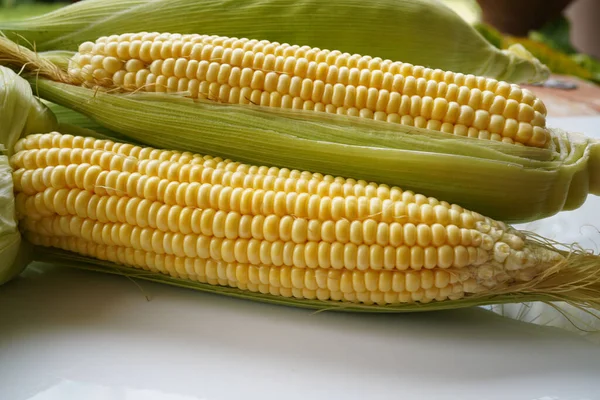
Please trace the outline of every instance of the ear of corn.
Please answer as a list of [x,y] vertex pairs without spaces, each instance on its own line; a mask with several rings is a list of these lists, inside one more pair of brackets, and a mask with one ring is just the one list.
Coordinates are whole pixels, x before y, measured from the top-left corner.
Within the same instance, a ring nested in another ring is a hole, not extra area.
[[119,91],[144,91],[170,93],[186,92],[189,97],[236,104],[255,104],[268,107],[300,109],[366,118],[413,126],[460,135],[537,147],[549,147],[550,137],[545,124],[546,110],[543,103],[528,90],[491,79],[414,66],[410,64],[304,46],[293,46],[265,41],[201,35],[162,34],[142,32],[100,38],[94,42],[84,42],[68,67],[69,80],[94,88],[100,86]]
[[161,274],[170,283],[239,296],[306,307],[380,311],[414,311],[442,308],[447,300],[455,307],[527,299],[567,301],[575,305],[599,308],[600,276],[597,256],[561,252],[506,225],[456,205],[389,186],[295,170],[253,166],[187,152],[166,151],[103,140],[51,133],[30,135],[19,142],[11,159],[19,220],[27,238],[35,245],[64,251],[42,250],[37,257],[69,264],[79,260],[97,268],[162,281]]
[[228,36],[261,38],[282,43],[306,43],[325,49],[338,49],[344,52],[362,54],[374,54],[380,57],[451,71],[459,71],[518,83],[546,80],[549,70],[521,46],[514,46],[507,50],[499,50],[488,42],[472,27],[447,7],[435,0],[380,0],[365,2],[361,0],[263,0],[258,4],[252,1],[220,0],[191,2],[187,0],[123,1],[86,0],[80,3],[32,20],[0,26],[10,39],[18,40],[20,36],[34,44],[38,50],[76,50],[80,42],[118,33],[147,30],[187,33],[203,32]]
[[13,152],[14,145],[21,135],[55,129],[57,125],[53,114],[34,97],[30,87],[26,81],[18,76],[11,70],[0,66],[0,209],[0,285],[9,280],[21,272],[28,262],[29,253],[25,247],[29,246],[21,240],[21,236],[17,224],[14,194],[13,195],[12,172],[8,158]]

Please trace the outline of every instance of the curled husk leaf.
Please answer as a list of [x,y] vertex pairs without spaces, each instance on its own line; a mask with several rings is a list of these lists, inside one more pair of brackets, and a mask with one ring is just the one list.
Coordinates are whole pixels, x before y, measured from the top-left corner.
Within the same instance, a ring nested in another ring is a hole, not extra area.
[[22,239],[18,228],[14,201],[12,171],[8,162],[14,145],[21,136],[26,134],[46,131],[56,127],[56,120],[53,114],[34,96],[30,86],[27,81],[20,77],[10,69],[0,66],[0,130],[0,285],[8,281],[21,272],[28,263],[30,254],[28,250],[29,245]]

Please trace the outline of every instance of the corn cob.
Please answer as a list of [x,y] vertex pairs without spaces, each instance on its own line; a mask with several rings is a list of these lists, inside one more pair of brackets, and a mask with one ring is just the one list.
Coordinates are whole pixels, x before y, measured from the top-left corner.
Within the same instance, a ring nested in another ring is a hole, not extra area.
[[107,36],[81,45],[68,70],[71,79],[91,87],[101,86],[125,91],[176,92],[186,93],[191,97],[236,104],[247,104],[325,112],[385,121],[459,135],[538,147],[549,147],[550,135],[545,126],[546,110],[543,103],[528,90],[496,80],[421,67],[399,62],[326,50],[253,40],[201,35],[143,33]]
[[506,225],[463,208],[394,187],[294,170],[253,166],[214,157],[160,150],[104,140],[52,133],[31,135],[19,141],[11,158],[18,216],[26,237],[35,245],[58,248],[90,257],[181,279],[286,297],[384,305],[451,300],[527,283],[549,268],[565,260],[561,254],[529,241],[522,234]]
[[495,48],[457,15],[437,0],[377,0],[366,3],[361,0],[332,0],[325,2],[318,0],[262,0],[259,5],[251,1],[216,0],[197,2],[186,0],[127,0],[121,1],[87,0],[34,19],[0,24],[0,30],[13,40],[25,41],[27,45],[38,50],[76,50],[81,41],[94,40],[100,36],[134,31],[149,30],[168,32],[194,33],[199,31],[229,36],[257,37],[282,43],[308,43],[321,48],[339,49],[345,52],[363,54],[369,53],[383,57],[441,69],[486,76],[517,83],[545,80],[548,74],[547,69],[519,45],[504,51]]

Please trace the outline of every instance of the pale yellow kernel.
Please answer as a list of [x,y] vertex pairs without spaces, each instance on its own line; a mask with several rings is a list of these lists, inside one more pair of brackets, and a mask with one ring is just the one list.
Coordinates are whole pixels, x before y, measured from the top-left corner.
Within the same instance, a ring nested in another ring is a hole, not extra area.
[[519,128],[519,122],[514,119],[509,118],[505,120],[504,125],[502,132],[503,136],[504,136],[508,138],[515,138],[518,132]]
[[370,258],[369,263],[371,268],[378,270],[382,268],[384,263],[384,251],[383,247],[377,244],[374,244],[370,246]]
[[438,266],[445,269],[451,267],[454,262],[454,250],[450,245],[444,245],[438,248]]
[[409,246],[413,246],[416,244],[417,240],[417,235],[418,235],[416,226],[412,223],[408,223],[403,226],[403,233],[402,235],[404,243]]
[[295,219],[292,225],[291,239],[296,243],[305,243],[307,239],[308,223],[306,219],[297,218],[299,219]]
[[448,83],[445,99],[449,102],[456,102],[458,99],[459,91],[459,87],[454,83]]
[[78,49],[79,53],[84,54],[91,53],[94,49],[95,43],[90,41],[86,41],[81,44]]
[[518,115],[517,119],[522,122],[530,122],[534,119],[535,115],[535,112],[532,106],[529,105],[524,103],[520,103],[522,104],[519,104]]
[[400,122],[402,125],[413,126],[414,126],[414,118],[409,115],[403,115],[401,118]]
[[430,289],[434,287],[434,272],[429,270],[425,270],[421,272],[420,276],[421,282],[420,284],[421,288],[426,289],[424,290]]
[[376,107],[379,95],[379,91],[375,88],[371,87],[367,89],[367,96],[366,103],[365,107],[370,110],[372,111],[376,110]]
[[401,246],[396,249],[396,268],[400,270],[405,270],[409,268],[410,266],[411,256],[411,252],[410,247],[406,246]]
[[474,123],[477,114],[476,113],[472,108],[466,105],[461,105],[459,115],[456,122],[457,124],[461,124],[467,126],[469,126]]
[[456,100],[459,104],[464,105],[468,104],[470,96],[470,90],[468,87],[464,86],[460,86],[458,90],[458,94]]
[[426,128],[427,126],[427,121],[424,117],[420,116],[418,116],[414,118],[414,126],[420,128]]
[[467,105],[473,109],[474,110],[475,110],[479,109],[483,100],[483,95],[482,91],[478,88],[472,88],[471,91],[469,101]]
[[434,246],[438,247],[444,244],[446,240],[446,229],[442,224],[438,223],[434,224],[433,224],[431,228],[432,236],[431,244]]
[[454,261],[453,266],[459,268],[465,267],[465,266],[469,265],[469,254],[467,248],[461,245],[454,247]]
[[547,115],[547,110],[545,105],[541,99],[537,98],[534,100],[533,107],[536,112],[537,112],[541,113],[543,116]]
[[445,288],[450,285],[450,273],[444,270],[437,270],[433,273],[435,274],[434,281],[434,283],[435,287],[441,289]]
[[406,289],[405,283],[406,285],[405,273],[401,272],[393,272],[392,275],[392,290],[395,292],[399,292],[397,293],[404,292]]
[[483,130],[487,129],[490,123],[490,113],[484,110],[478,110],[476,111],[475,112],[475,117],[473,121],[473,125],[476,129]]
[[517,119],[519,115],[520,104],[517,100],[510,99],[506,101],[506,104],[502,115],[506,118]]
[[423,247],[418,246],[415,246],[411,247],[411,256],[410,265],[411,269],[418,270],[419,270],[424,266],[425,260],[425,253]]
[[533,131],[532,136],[528,143],[529,144],[538,147],[545,147],[548,142],[549,142],[550,138],[548,131],[544,128],[538,126],[534,126],[536,127],[533,127]]
[[460,114],[460,106],[458,103],[454,102],[449,102],[447,112],[442,122],[446,122],[454,124],[456,123],[458,118]]
[[428,96],[424,96],[426,97],[423,97],[421,103],[421,107],[419,115],[427,119],[431,119],[434,106],[434,102],[432,98]]
[[433,108],[431,114],[431,118],[438,121],[442,121],[446,114],[448,107],[448,102],[446,99],[442,98],[435,98],[433,101]]
[[378,95],[377,100],[375,106],[375,110],[379,112],[384,112],[384,114],[388,114],[387,113],[386,111],[389,105],[390,101],[390,92],[387,90],[383,89],[378,92]]
[[490,133],[495,134],[502,134],[505,123],[505,119],[503,116],[499,115],[492,115],[490,120],[489,129]]
[[405,287],[407,291],[411,292],[415,292],[421,288],[421,284],[420,273],[418,272],[414,272],[410,271],[412,272],[407,272],[405,276]]
[[250,83],[250,87],[253,89],[258,90],[262,90],[264,87],[264,82],[265,76],[264,72],[260,71],[255,71],[253,75]]
[[502,115],[504,112],[506,107],[506,103],[507,101],[505,97],[501,96],[496,96],[493,101],[488,111],[492,114]]
[[524,144],[529,142],[532,139],[533,135],[533,128],[530,123],[523,122],[519,122],[517,132],[514,138],[514,140]]
[[424,267],[427,269],[432,269],[436,267],[437,265],[437,248],[432,246],[429,246],[424,249]]
[[434,120],[428,120],[427,123],[426,128],[431,130],[440,131],[442,126],[442,124],[440,121]]
[[102,61],[102,68],[108,72],[109,74],[113,74],[122,68],[122,62],[116,58],[114,57],[104,57]]
[[545,117],[540,113],[536,111],[535,110],[533,119],[531,122],[532,125],[536,127],[545,127]]
[[424,224],[419,224],[417,227],[417,243],[419,246],[426,247],[431,243],[432,237],[432,233],[431,229],[428,225]]
[[102,85],[108,85],[110,82],[110,75],[106,70],[102,69],[97,69],[93,71],[92,76],[95,82],[96,83]]

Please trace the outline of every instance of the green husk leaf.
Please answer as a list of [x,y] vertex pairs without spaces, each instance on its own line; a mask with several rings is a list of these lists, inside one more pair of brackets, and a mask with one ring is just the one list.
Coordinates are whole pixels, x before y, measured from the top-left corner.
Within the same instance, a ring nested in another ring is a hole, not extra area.
[[150,2],[152,0],[86,0],[71,4],[43,14],[23,19],[12,19],[8,21],[0,21],[0,31],[13,40],[18,40],[26,43],[29,47],[41,50],[64,50],[46,44],[59,38],[85,28],[92,24],[98,23],[118,13],[133,7]]
[[548,69],[524,49],[517,47],[506,50],[498,50],[457,14],[437,0],[378,0],[366,2],[362,0],[263,0],[259,2],[247,0],[208,0],[193,2],[186,0],[122,1],[87,0],[38,18],[0,25],[0,30],[13,40],[23,39],[38,50],[76,50],[83,41],[95,41],[100,36],[143,31],[213,34],[236,37],[244,37],[331,49],[383,58],[446,70],[485,76],[517,83],[542,81],[548,78]]
[[13,190],[12,171],[9,165],[9,157],[16,142],[21,136],[25,134],[51,131],[57,127],[56,120],[50,111],[35,98],[27,81],[20,77],[10,69],[0,66],[0,209],[0,285],[18,275],[29,262],[28,244],[21,240],[21,235],[18,229]]
[[27,248],[28,246],[27,242],[22,241],[17,223],[12,180],[12,171],[8,163],[9,158],[5,155],[0,155],[0,261],[0,285],[4,284],[20,273],[30,261],[27,257],[30,253]]
[[58,122],[57,131],[75,136],[84,136],[94,137],[100,139],[107,139],[116,140],[136,144],[138,143],[118,133],[104,127],[96,123],[88,117],[71,109],[44,100],[43,102],[55,116]]
[[268,109],[256,106],[238,106],[205,101],[195,101],[175,95],[153,94],[112,94],[42,79],[31,81],[43,98],[80,112],[102,126],[141,143],[160,148],[175,149],[220,156],[248,163],[300,169],[394,185],[458,204],[494,218],[510,222],[522,222],[549,216],[564,209],[576,208],[584,201],[588,193],[599,193],[598,170],[598,143],[581,135],[554,130],[554,146],[552,150],[523,147],[468,138],[399,125],[322,113]]
[[7,21],[16,21],[34,17],[44,14],[49,13],[67,5],[67,2],[54,2],[50,4],[37,2],[33,4],[29,2],[22,3],[21,1],[9,0],[3,0],[0,3],[0,8],[2,9],[2,13],[0,13],[0,22],[4,23]]

